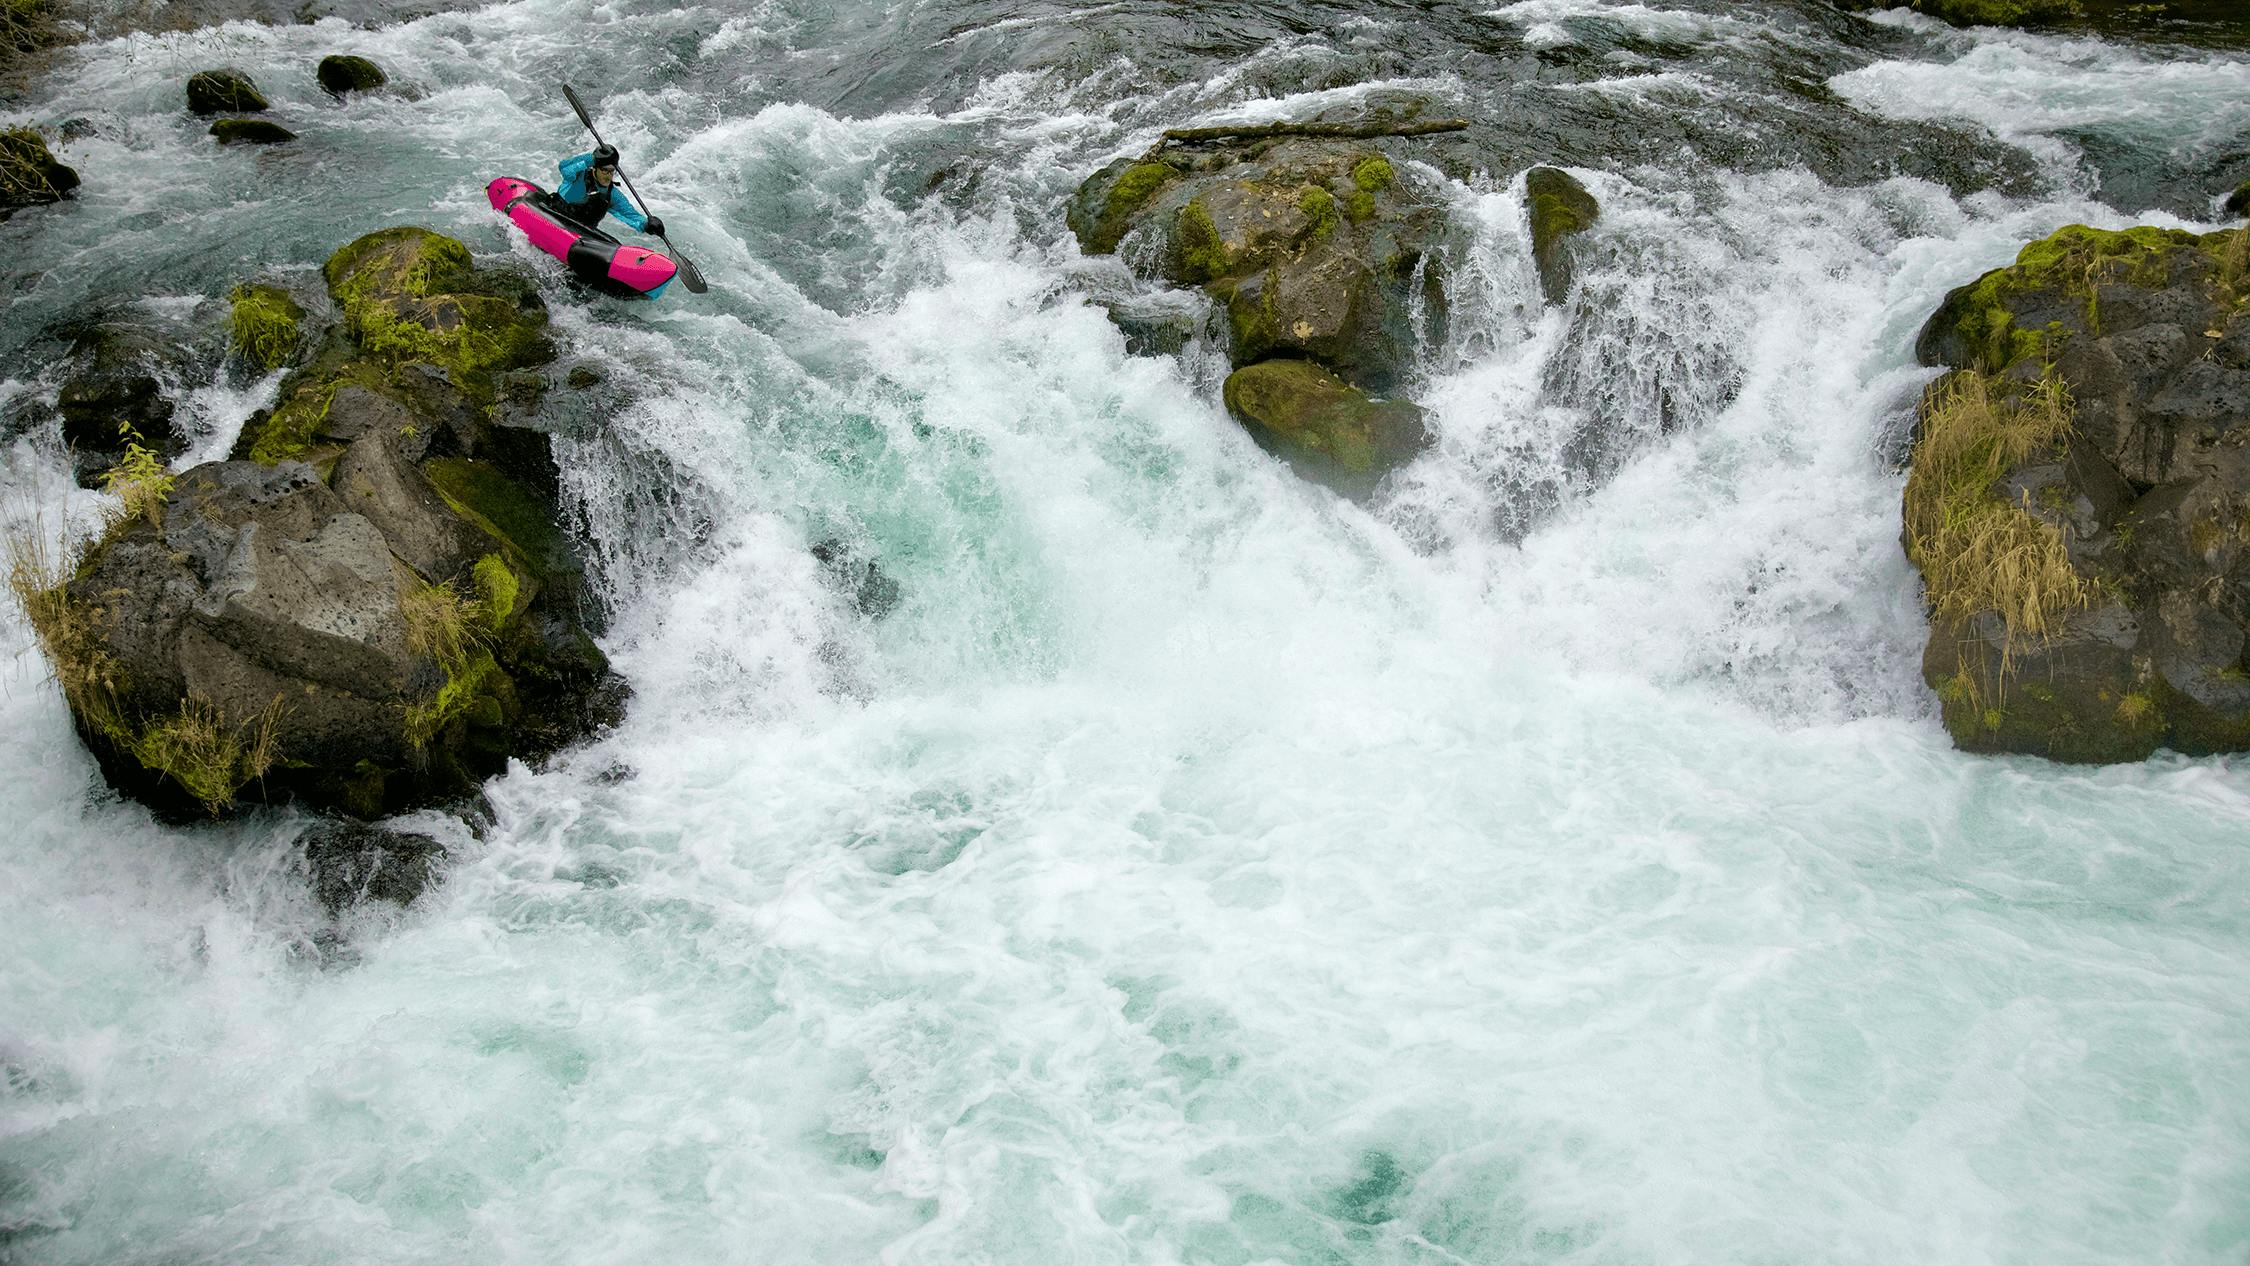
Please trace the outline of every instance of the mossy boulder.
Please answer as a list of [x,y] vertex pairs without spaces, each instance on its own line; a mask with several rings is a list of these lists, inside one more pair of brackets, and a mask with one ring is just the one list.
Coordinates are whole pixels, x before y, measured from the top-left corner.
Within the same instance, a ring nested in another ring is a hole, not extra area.
[[1910,9],[1955,25],[1975,26],[2041,27],[2065,23],[2082,16],[2085,10],[2079,0],[1846,0],[1844,7],[1852,9]]
[[545,310],[528,281],[496,270],[477,269],[461,242],[419,227],[400,227],[371,233],[335,253],[324,267],[324,279],[343,320],[304,368],[283,382],[275,407],[246,426],[234,455],[265,462],[293,459],[332,461],[350,437],[328,428],[328,415],[340,389],[353,385],[394,399],[423,416],[431,431],[471,432],[495,414],[505,375],[544,364],[553,358]]
[[1402,378],[1419,339],[1442,326],[1446,308],[1438,248],[1448,228],[1440,191],[1405,176],[1403,160],[1386,152],[1397,140],[1271,136],[1171,146],[1108,166],[1082,184],[1066,215],[1088,253],[1118,252],[1170,285],[1202,288],[1227,308],[1230,358],[1238,367],[1274,357],[1309,358],[1362,388],[1388,391]]
[[260,371],[271,372],[287,365],[305,344],[303,308],[285,288],[267,283],[239,287],[230,294],[229,351]]
[[1950,293],[1917,340],[1923,361],[1953,368],[1923,399],[1906,500],[1906,549],[1922,571],[1934,618],[1923,667],[1956,742],[1966,750],[2019,752],[2077,761],[2136,760],[2164,746],[2196,754],[2250,747],[2250,319],[2250,241],[2241,229],[2202,235],[2149,227],[2111,231],[2073,226],[2023,248],[2016,261]]
[[1223,384],[1225,404],[1264,448],[1285,460],[1298,474],[1356,500],[1370,498],[1386,477],[1420,453],[1430,441],[1419,408],[1407,401],[1377,399],[1307,360],[1283,359],[1262,362],[1234,371]]
[[82,182],[75,171],[55,158],[41,133],[27,128],[11,128],[0,132],[0,219],[18,209],[57,202],[72,193]]
[[321,59],[316,72],[317,80],[324,90],[339,97],[349,93],[370,91],[383,87],[388,81],[387,76],[377,64],[366,58],[353,55],[331,55]]
[[224,118],[212,122],[209,133],[222,144],[281,144],[297,139],[295,133],[280,125],[267,120],[236,118]]
[[197,73],[187,81],[186,100],[189,111],[200,116],[264,112],[270,104],[247,74],[235,68],[218,68]]
[[2231,215],[2242,216],[2250,215],[2250,180],[2245,180],[2230,193],[2223,204],[2225,212]]
[[573,543],[557,524],[557,473],[545,434],[508,408],[500,376],[551,356],[537,298],[475,268],[459,244],[417,228],[373,234],[336,254],[327,273],[338,316],[325,330],[306,331],[306,310],[273,286],[244,286],[232,296],[235,353],[268,368],[310,344],[318,350],[281,384],[282,407],[250,428],[236,460],[205,464],[171,479],[156,465],[128,501],[146,510],[121,519],[66,575],[32,587],[26,605],[88,741],[116,786],[169,814],[222,812],[238,801],[287,799],[366,816],[464,796],[511,757],[534,760],[615,717],[620,688],[581,621],[585,593]]
[[1578,179],[1554,167],[1537,167],[1526,173],[1526,203],[1533,257],[1546,302],[1559,305],[1567,300],[1574,280],[1569,239],[1593,226],[1599,218],[1599,203]]

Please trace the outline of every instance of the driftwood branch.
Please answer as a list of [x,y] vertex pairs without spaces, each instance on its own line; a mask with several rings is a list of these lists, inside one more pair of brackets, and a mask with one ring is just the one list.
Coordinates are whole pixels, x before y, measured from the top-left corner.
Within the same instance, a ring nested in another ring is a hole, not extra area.
[[1420,136],[1466,130],[1470,125],[1469,120],[1457,118],[1412,122],[1351,124],[1347,123],[1280,123],[1171,129],[1164,132],[1162,143],[1187,143],[1291,136],[1358,139]]

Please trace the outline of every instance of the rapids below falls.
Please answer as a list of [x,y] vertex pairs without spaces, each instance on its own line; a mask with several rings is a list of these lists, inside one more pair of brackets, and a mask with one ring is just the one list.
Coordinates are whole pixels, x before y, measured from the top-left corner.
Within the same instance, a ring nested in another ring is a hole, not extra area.
[[[255,275],[309,270],[361,232],[419,222],[542,278],[565,355],[599,366],[617,403],[557,446],[630,708],[621,727],[487,786],[490,823],[418,815],[451,849],[440,884],[409,908],[363,905],[335,929],[307,888],[294,809],[175,829],[106,791],[12,602],[0,625],[0,1262],[15,1263],[1026,1263],[2117,1264],[2250,1262],[2250,760],[2177,758],[2101,769],[1956,753],[1917,674],[1927,623],[1898,537],[1917,328],[1945,293],[2063,224],[2212,227],[2250,149],[2250,52],[2238,46],[1946,27],[1912,14],[1848,17],[1815,0],[1300,0],[1296,3],[520,0],[375,26],[232,24],[79,43],[0,115],[55,129],[85,188],[2,226],[0,495],[9,528],[93,523],[104,497],[75,488],[52,421],[63,319],[108,296],[181,318]],[[1450,166],[1452,320],[1413,371],[1437,444],[1365,508],[1294,478],[1224,416],[1222,348],[1134,357],[1097,300],[1147,286],[1071,239],[1061,209],[1084,176],[1174,126],[1356,116],[1405,101],[1484,122],[1488,148]],[[587,148],[557,83],[574,82],[712,293],[588,302],[484,204],[483,183]],[[1521,172],[1542,161],[1572,168],[1603,201],[1569,309],[1539,302]],[[302,140],[271,149],[215,146],[179,104],[187,75],[217,64],[248,70]],[[210,362],[176,387],[193,463],[218,457],[277,385]],[[880,560],[902,602],[872,623],[827,585],[807,546],[836,535]],[[374,58],[397,90],[330,103],[312,66],[339,50]]]

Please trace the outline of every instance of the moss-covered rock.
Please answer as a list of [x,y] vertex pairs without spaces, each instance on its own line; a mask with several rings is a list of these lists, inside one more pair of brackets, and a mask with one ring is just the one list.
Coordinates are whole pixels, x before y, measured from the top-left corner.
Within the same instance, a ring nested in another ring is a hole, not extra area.
[[271,369],[309,345],[312,358],[283,381],[278,407],[246,428],[238,460],[202,465],[173,479],[154,458],[132,467],[124,500],[136,509],[63,573],[27,581],[25,601],[88,742],[117,786],[167,813],[221,812],[236,801],[287,798],[365,816],[462,796],[511,757],[536,759],[615,717],[621,691],[582,623],[583,585],[573,543],[557,526],[556,473],[544,433],[520,424],[507,376],[548,357],[544,311],[529,290],[475,270],[461,244],[417,228],[373,234],[337,253],[326,272],[338,317],[324,330],[308,331],[309,314],[275,286],[245,286],[233,293],[234,350],[252,364]]
[[210,124],[209,132],[220,144],[281,144],[297,139],[295,133],[280,125],[267,120],[235,118],[221,118]]
[[1408,402],[1375,398],[1306,360],[1284,359],[1261,362],[1233,372],[1224,383],[1224,401],[1231,412],[1244,423],[1260,445],[1285,460],[1299,474],[1356,500],[1371,496],[1385,478],[1424,449],[1429,441],[1419,408]]
[[2038,27],[2059,24],[2081,17],[2085,11],[2079,0],[1848,0],[1844,7],[1856,9],[1910,9],[1955,25],[1981,26]]
[[1566,301],[1572,285],[1572,264],[1569,253],[1569,238],[1592,227],[1599,218],[1599,203],[1581,183],[1567,173],[1551,167],[1537,167],[1526,173],[1526,201],[1533,257],[1544,296],[1551,305]]
[[495,414],[504,375],[543,364],[554,357],[544,307],[529,284],[508,274],[475,268],[465,245],[424,228],[400,227],[371,233],[335,253],[323,268],[329,292],[345,319],[308,364],[283,382],[275,408],[245,426],[235,456],[263,462],[333,459],[341,449],[322,452],[321,439],[349,440],[350,436],[328,430],[329,413],[340,391],[351,386],[393,399],[457,432]]
[[55,158],[40,133],[28,128],[12,128],[0,132],[0,217],[20,208],[57,202],[74,191],[81,183],[75,171]]
[[1924,397],[1906,497],[1906,550],[1922,571],[1934,617],[1923,666],[1953,737],[1965,750],[2019,752],[2080,761],[2136,760],[2162,745],[2198,754],[2250,746],[2250,361],[2250,240],[2241,229],[2204,235],[2148,227],[2108,232],[2075,225],[2023,248],[2016,261],[1950,293],[1917,342],[1924,360],[1957,369]]
[[218,68],[197,73],[188,80],[186,87],[186,101],[190,112],[200,116],[264,112],[270,104],[247,74],[235,68]]
[[317,80],[324,90],[339,97],[352,92],[365,92],[383,87],[388,81],[387,76],[377,64],[366,58],[354,55],[331,55],[321,59],[316,72]]
[[1132,255],[1173,285],[1202,287],[1229,308],[1230,357],[1238,367],[1277,356],[1313,359],[1352,383],[1378,392],[1394,387],[1411,359],[1417,337],[1444,320],[1443,279],[1431,265],[1447,221],[1438,191],[1409,182],[1382,146],[1398,142],[1281,136],[1163,147],[1140,159],[1115,162],[1082,185],[1069,210],[1070,222],[1088,253],[1113,250],[1138,230],[1150,246]]
[[2250,180],[2245,180],[2230,193],[2224,203],[2224,210],[2229,214],[2239,216],[2250,215]]
[[238,287],[230,294],[229,350],[260,371],[269,372],[282,368],[290,362],[304,343],[303,323],[306,313],[286,289],[268,283]]

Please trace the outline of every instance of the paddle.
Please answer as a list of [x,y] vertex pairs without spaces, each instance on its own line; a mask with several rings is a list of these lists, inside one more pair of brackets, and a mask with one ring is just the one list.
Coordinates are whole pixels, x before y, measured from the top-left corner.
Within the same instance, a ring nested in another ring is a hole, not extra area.
[[[659,233],[659,237],[678,266],[678,275],[691,293],[702,294],[707,292],[708,287],[698,268],[674,246],[670,243],[668,236]],[[562,86],[564,94],[582,122],[599,146],[603,143],[591,120],[589,113],[573,89],[567,83]],[[619,166],[618,173],[635,202],[639,204],[644,215],[648,213],[647,205]]]

